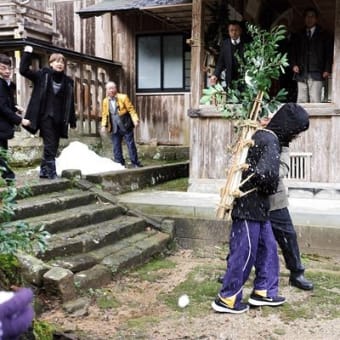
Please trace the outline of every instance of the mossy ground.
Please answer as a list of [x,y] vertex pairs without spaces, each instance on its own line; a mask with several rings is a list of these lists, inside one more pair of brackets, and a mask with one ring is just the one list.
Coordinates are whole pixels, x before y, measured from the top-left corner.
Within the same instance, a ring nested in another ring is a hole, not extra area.
[[[168,257],[159,257],[136,269],[122,274],[111,284],[105,288],[96,290],[89,316],[79,319],[69,319],[64,314],[63,325],[64,330],[71,328],[82,332],[82,339],[201,339],[291,339],[293,335],[297,339],[337,339],[340,334],[339,322],[340,318],[340,259],[310,256],[304,256],[304,262],[309,264],[305,275],[314,282],[315,288],[312,292],[301,291],[288,285],[288,272],[281,265],[280,292],[288,300],[284,305],[277,308],[265,307],[252,309],[247,313],[240,315],[223,315],[214,313],[210,306],[220,287],[216,279],[225,269],[225,260],[221,250],[216,254],[203,256],[203,249],[198,252],[177,250]],[[178,306],[178,298],[183,294],[187,294],[190,299],[189,305],[183,309]],[[252,281],[254,272],[244,287],[244,298],[247,299],[252,289]],[[45,314],[43,318],[53,320],[53,312],[49,315]],[[225,329],[218,328],[221,322],[229,326]]]

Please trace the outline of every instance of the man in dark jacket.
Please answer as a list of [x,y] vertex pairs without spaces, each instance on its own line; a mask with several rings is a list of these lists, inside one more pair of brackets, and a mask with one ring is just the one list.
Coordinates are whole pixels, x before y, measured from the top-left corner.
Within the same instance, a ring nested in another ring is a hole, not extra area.
[[230,87],[232,81],[239,79],[239,63],[236,56],[237,53],[241,59],[243,55],[244,44],[241,38],[242,31],[241,24],[237,21],[231,21],[228,25],[228,31],[229,37],[223,41],[218,59],[214,73],[210,78],[210,84],[213,85],[219,80],[223,71],[225,71],[225,79],[226,87]]
[[293,40],[291,60],[292,69],[294,73],[294,77],[298,85],[298,95],[297,102],[322,102],[322,89],[324,81],[326,81],[330,75],[332,67],[332,45],[329,36],[317,25],[318,17],[317,9],[309,8],[304,11],[305,28],[302,32],[298,33]]
[[10,168],[7,163],[7,157],[6,155],[8,147],[8,140],[14,138],[14,126],[22,124],[24,126],[29,126],[30,121],[20,116],[15,104],[14,95],[11,86],[11,61],[9,57],[3,54],[0,54],[0,148],[3,150],[0,150],[0,170],[2,178],[6,180],[7,182],[15,179],[15,174]]
[[31,80],[34,86],[30,101],[27,108],[26,117],[32,122],[28,130],[32,133],[36,133],[40,129],[40,134],[43,139],[44,149],[40,169],[40,178],[46,178],[53,179],[57,177],[56,171],[55,160],[59,145],[60,138],[68,138],[68,124],[72,128],[76,128],[76,121],[74,103],[74,97],[73,80],[64,73],[65,67],[65,59],[62,54],[54,53],[49,57],[49,66],[36,71],[30,69],[31,59],[33,48],[30,46],[26,46],[20,64],[20,73],[25,77]]
[[253,306],[279,306],[285,302],[285,298],[278,295],[279,271],[279,262],[276,242],[269,219],[269,196],[276,191],[279,179],[280,145],[289,142],[299,133],[307,129],[309,125],[309,118],[307,112],[300,107],[291,114],[296,115],[296,120],[287,119],[287,110],[283,109],[278,111],[271,120],[266,130],[258,130],[253,136],[254,145],[249,149],[246,162],[250,167],[243,173],[242,180],[252,176],[240,189],[244,192],[255,188],[257,189],[242,197],[235,200],[232,212],[232,226],[230,236],[229,253],[227,269],[223,279],[223,284],[218,296],[212,304],[212,308],[217,312],[228,313],[241,313],[248,310],[249,306],[242,302],[242,288],[248,277],[254,264],[256,270],[255,272],[254,289],[247,303]]

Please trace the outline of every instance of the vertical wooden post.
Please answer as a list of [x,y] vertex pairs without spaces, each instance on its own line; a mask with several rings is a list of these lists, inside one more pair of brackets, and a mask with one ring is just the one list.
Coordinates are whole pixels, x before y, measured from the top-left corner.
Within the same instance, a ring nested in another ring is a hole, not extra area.
[[335,21],[334,47],[333,65],[332,80],[332,102],[336,104],[337,107],[340,107],[340,97],[337,92],[340,87],[340,61],[339,63],[340,57],[340,0],[336,0]]
[[203,16],[204,18],[203,0],[196,0],[192,2],[192,22],[191,47],[191,109],[198,109],[201,95],[204,83],[203,80],[204,79],[202,70],[203,56]]

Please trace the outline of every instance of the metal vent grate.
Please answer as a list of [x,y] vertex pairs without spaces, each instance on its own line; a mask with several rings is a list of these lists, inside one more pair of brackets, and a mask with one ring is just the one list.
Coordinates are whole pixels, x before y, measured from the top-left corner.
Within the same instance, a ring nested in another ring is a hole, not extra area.
[[289,173],[287,177],[288,179],[306,181],[310,181],[311,179],[311,161],[312,153],[300,152],[291,152],[290,155],[290,169]]

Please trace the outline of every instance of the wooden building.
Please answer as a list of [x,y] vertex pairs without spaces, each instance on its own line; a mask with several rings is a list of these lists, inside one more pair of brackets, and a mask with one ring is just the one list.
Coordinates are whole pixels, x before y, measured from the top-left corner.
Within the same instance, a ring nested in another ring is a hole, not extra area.
[[[100,109],[101,101],[105,93],[105,83],[110,79],[120,77],[121,67],[120,63],[112,61],[111,53],[105,54],[106,49],[89,41],[95,41],[95,34],[89,39],[77,39],[81,37],[90,34],[95,26],[95,19],[90,19],[84,22],[77,16],[74,20],[74,9],[90,2],[85,0],[57,2],[53,0],[29,0],[21,1],[8,0],[0,2],[0,53],[5,53],[12,57],[14,69],[13,77],[17,87],[17,103],[26,108],[31,92],[31,85],[29,81],[19,75],[20,54],[25,45],[32,45],[34,49],[33,60],[33,67],[39,68],[48,65],[49,55],[54,52],[61,53],[66,57],[67,63],[66,71],[75,81],[75,95],[76,111],[78,118],[77,130],[80,135],[93,136],[98,136],[98,127],[100,119]],[[93,47],[97,46],[98,50]]]
[[[190,182],[193,190],[200,190],[201,184],[212,183],[224,178],[229,156],[227,148],[231,141],[233,128],[213,106],[200,106],[199,101],[203,89],[207,84],[207,75],[210,64],[208,60],[211,38],[215,43],[222,40],[225,24],[229,19],[248,21],[268,28],[283,17],[287,18],[292,31],[298,31],[303,25],[302,12],[307,7],[314,6],[320,11],[320,25],[328,30],[334,37],[334,64],[327,102],[304,105],[312,117],[310,129],[292,145],[292,168],[291,177],[302,181],[340,183],[340,146],[338,134],[340,126],[340,98],[337,94],[340,84],[340,0],[133,0],[62,0],[35,0],[23,1],[7,0],[0,3],[0,51],[13,55],[17,68],[21,50],[26,43],[34,44],[36,52],[36,65],[46,64],[47,56],[50,52],[57,50],[65,54],[68,60],[68,72],[75,78],[77,94],[77,113],[80,118],[79,133],[94,136],[98,135],[98,123],[100,119],[100,102],[104,95],[104,83],[110,79],[116,81],[121,91],[128,93],[136,106],[141,118],[141,124],[136,132],[137,142],[156,144],[190,146]],[[29,85],[17,76],[19,101],[25,106],[30,92]]]
[[[252,22],[266,28],[278,22],[280,18],[286,17],[292,31],[297,31],[303,27],[303,12],[306,7],[315,6],[321,14],[319,22],[334,38],[334,64],[332,78],[328,84],[329,92],[323,103],[304,105],[310,115],[311,122],[310,129],[291,145],[291,178],[299,181],[340,183],[340,98],[337,93],[340,87],[340,0],[246,0],[214,1],[210,0],[144,1],[132,1],[114,0],[112,1],[101,1],[92,6],[82,9],[77,13],[83,18],[111,13],[111,31],[106,33],[108,39],[112,40],[112,58],[122,63],[123,75],[120,81],[121,85],[135,100],[142,119],[142,124],[139,134],[139,140],[147,142],[154,137],[159,143],[185,144],[190,137],[190,175],[191,191],[207,190],[208,184],[224,178],[229,156],[227,149],[232,139],[233,126],[212,106],[200,106],[199,101],[203,89],[206,85],[207,77],[202,66],[205,62],[207,34],[214,23],[224,17],[220,10],[225,10],[225,17]],[[167,75],[173,80],[180,74],[184,77],[178,88],[167,88]],[[175,62],[168,65],[165,57],[168,52]],[[176,51],[182,54],[182,61],[175,57]],[[171,43],[166,39],[170,36],[175,39]],[[175,47],[176,37],[181,42]],[[172,69],[170,75],[167,67]],[[168,134],[167,139],[164,132]]]

